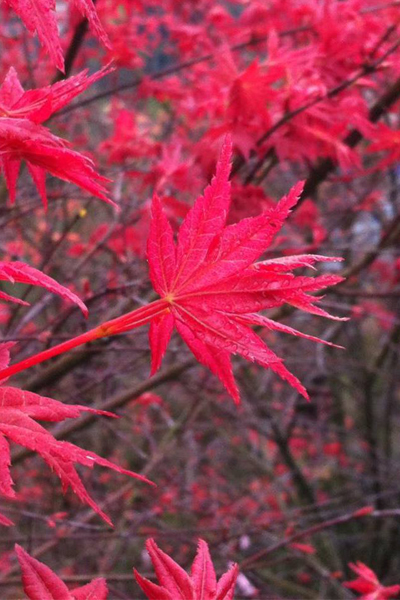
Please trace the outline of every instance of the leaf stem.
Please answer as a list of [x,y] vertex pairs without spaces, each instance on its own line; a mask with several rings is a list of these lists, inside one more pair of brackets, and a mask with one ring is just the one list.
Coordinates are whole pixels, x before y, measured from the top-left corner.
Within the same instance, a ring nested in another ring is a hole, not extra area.
[[152,319],[160,315],[169,310],[169,305],[163,298],[104,323],[84,333],[44,351],[22,360],[1,371],[0,372],[0,381],[61,354],[92,341],[106,337],[122,333],[149,323]]

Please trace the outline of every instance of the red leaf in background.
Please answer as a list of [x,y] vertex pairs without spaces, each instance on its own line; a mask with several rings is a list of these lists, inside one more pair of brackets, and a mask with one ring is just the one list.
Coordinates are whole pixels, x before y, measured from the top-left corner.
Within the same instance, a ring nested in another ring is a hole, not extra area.
[[395,585],[387,587],[382,585],[375,574],[371,569],[358,560],[356,564],[350,563],[349,566],[358,576],[356,580],[344,583],[345,587],[352,589],[361,594],[360,600],[385,600],[391,598],[397,597],[400,592],[400,585]]
[[5,515],[0,514],[0,525],[2,525],[5,527],[9,527],[14,524],[11,520],[4,516]]
[[48,206],[45,184],[46,171],[59,178],[75,184],[85,190],[108,203],[113,204],[107,196],[107,191],[103,184],[109,181],[97,173],[91,160],[87,157],[69,148],[66,141],[54,135],[40,124],[52,114],[62,108],[94,82],[110,71],[106,68],[88,77],[86,70],[66,80],[47,87],[24,92],[14,69],[10,69],[0,89],[0,167],[5,178],[10,197],[11,203],[15,203],[16,187],[21,161],[25,160],[32,178],[38,190],[44,205]]
[[6,526],[10,526],[14,524],[11,520],[4,516],[5,515],[0,514],[0,525]]
[[99,578],[86,585],[70,591],[60,578],[48,567],[43,563],[32,557],[20,546],[16,543],[15,548],[21,568],[24,591],[29,600],[106,600],[108,593],[106,582],[103,578]]
[[232,566],[229,571],[222,576],[218,583],[210,556],[207,543],[199,539],[198,550],[192,568],[190,576],[172,559],[159,548],[153,539],[149,539],[146,544],[152,562],[160,585],[156,585],[143,577],[134,569],[134,574],[139,585],[150,600],[232,600],[238,571],[237,565]]
[[15,497],[11,476],[9,472],[11,460],[8,439],[26,448],[39,454],[61,480],[64,492],[70,487],[82,502],[86,503],[105,520],[108,524],[112,525],[111,521],[90,496],[86,490],[75,468],[74,463],[82,464],[91,468],[96,464],[103,466],[146,482],[151,483],[144,477],[131,471],[122,468],[92,452],[80,448],[71,443],[56,440],[51,433],[35,421],[40,420],[51,422],[60,422],[67,418],[78,418],[83,411],[111,417],[116,416],[111,413],[79,405],[67,405],[55,400],[30,392],[7,386],[1,386],[0,394],[0,493],[9,498]]
[[354,514],[355,517],[362,517],[368,515],[369,515],[375,511],[375,507],[370,505],[371,506],[366,506],[361,508],[357,510]]
[[289,546],[290,547],[306,554],[315,554],[316,550],[315,549],[312,545],[308,544],[300,543],[296,542],[292,542]]
[[[52,60],[59,70],[64,71],[64,60],[58,30],[57,20],[55,10],[56,4],[47,0],[6,0],[21,19],[28,30],[31,34],[36,32],[42,45],[46,48]],[[92,0],[73,0],[74,6],[78,9],[81,14],[87,18],[93,32],[101,41],[107,47],[111,47],[106,33],[99,20]]]
[[[0,280],[15,283],[15,282],[33,285],[45,288],[48,291],[56,294],[63,298],[73,302],[79,306],[83,313],[87,316],[88,312],[87,308],[77,295],[58,283],[53,279],[40,271],[28,265],[18,261],[12,262],[6,262],[2,261],[0,264]],[[26,304],[27,303],[7,295],[3,292],[0,292],[0,299],[9,300],[19,303]]]
[[385,155],[371,170],[381,170],[390,165],[398,162],[400,154],[400,148],[399,144],[400,138],[400,131],[389,127],[383,123],[379,123],[371,133],[372,141],[368,148],[368,152],[372,153],[377,152],[385,152]]

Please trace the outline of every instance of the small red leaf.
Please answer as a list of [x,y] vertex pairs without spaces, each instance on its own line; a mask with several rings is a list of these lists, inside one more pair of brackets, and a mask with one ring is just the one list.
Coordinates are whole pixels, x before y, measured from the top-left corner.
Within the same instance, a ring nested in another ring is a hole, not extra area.
[[52,278],[46,275],[37,269],[18,261],[13,262],[0,262],[0,280],[28,284],[42,287],[48,291],[56,294],[63,298],[73,302],[78,306],[87,317],[88,309],[78,296],[60,284]]

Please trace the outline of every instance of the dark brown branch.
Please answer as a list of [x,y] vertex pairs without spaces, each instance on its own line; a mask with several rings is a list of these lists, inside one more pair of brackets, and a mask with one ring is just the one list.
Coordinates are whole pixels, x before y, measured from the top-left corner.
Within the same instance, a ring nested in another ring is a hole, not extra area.
[[[85,37],[88,30],[88,21],[86,17],[80,21],[76,27],[72,38],[69,46],[65,55],[64,68],[64,73],[59,71],[54,79],[54,83],[58,81],[62,80],[66,78],[71,74],[74,62],[83,43]],[[94,5],[97,0],[93,0]]]

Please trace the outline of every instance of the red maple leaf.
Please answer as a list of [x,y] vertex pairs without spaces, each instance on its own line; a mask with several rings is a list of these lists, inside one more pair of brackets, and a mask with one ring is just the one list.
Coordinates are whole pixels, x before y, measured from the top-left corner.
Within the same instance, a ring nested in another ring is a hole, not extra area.
[[388,600],[386,599],[397,597],[400,592],[400,585],[384,586],[380,583],[375,573],[363,563],[358,560],[356,564],[350,563],[349,566],[358,576],[356,580],[349,582],[345,582],[344,586],[354,590],[362,594],[359,600]]
[[12,204],[16,200],[16,184],[22,159],[26,161],[29,171],[45,206],[48,205],[45,184],[45,175],[46,171],[59,178],[77,185],[92,194],[111,204],[103,184],[109,181],[97,173],[91,160],[87,157],[69,148],[68,142],[54,135],[45,127],[40,124],[51,115],[65,106],[76,96],[82,92],[91,84],[109,72],[108,67],[88,77],[85,70],[77,75],[48,87],[24,92],[15,70],[11,67],[0,89],[0,168],[4,175]]
[[372,138],[372,142],[368,148],[368,152],[386,152],[386,153],[371,170],[373,171],[378,170],[382,170],[393,164],[398,162],[400,155],[399,145],[400,139],[400,130],[391,128],[383,123],[376,125],[370,136]]
[[178,599],[185,600],[232,600],[239,568],[235,564],[222,576],[218,582],[209,552],[207,542],[199,540],[197,553],[193,563],[190,576],[171,558],[159,548],[153,539],[149,539],[145,544],[153,564],[160,585],[155,584],[143,577],[134,569],[134,573],[137,581],[149,600],[174,600]]
[[106,600],[108,595],[107,585],[105,579],[101,578],[94,579],[88,584],[70,591],[62,580],[46,565],[31,556],[20,546],[16,543],[15,548],[22,572],[22,580],[25,593],[29,600]]
[[[45,47],[54,63],[58,69],[64,72],[64,60],[58,31],[57,20],[55,10],[55,3],[47,0],[5,0],[20,17],[28,31],[32,34],[36,32],[43,47]],[[99,20],[92,0],[73,0],[74,6],[78,9],[81,14],[87,18],[93,32],[101,41],[106,47],[110,48],[110,43],[104,29]]]
[[[96,464],[109,468],[113,470],[150,483],[145,477],[120,467],[94,453],[78,447],[71,443],[57,440],[41,425],[36,421],[59,422],[69,418],[78,418],[83,411],[111,417],[116,416],[111,413],[79,405],[67,405],[56,400],[23,390],[3,385],[0,390],[0,494],[12,499],[16,495],[13,487],[13,483],[10,473],[11,456],[8,440],[20,445],[39,454],[61,480],[64,492],[70,487],[76,495],[102,517],[107,523],[112,524],[109,518],[89,495],[82,482],[75,468],[74,464],[78,463],[92,468]],[[10,344],[2,344],[0,348],[0,367],[4,367],[8,364]]]
[[276,356],[248,325],[254,324],[315,340],[322,341],[255,313],[261,310],[279,306],[287,303],[312,313],[334,318],[317,306],[318,299],[307,294],[342,281],[342,277],[327,275],[314,278],[293,276],[292,270],[322,260],[341,260],[313,255],[255,262],[267,249],[297,201],[304,184],[299,183],[273,208],[256,217],[245,219],[233,225],[225,226],[230,203],[230,185],[228,181],[231,157],[231,143],[227,140],[222,149],[215,178],[187,215],[180,229],[177,247],[174,242],[172,231],[157,196],[153,200],[151,229],[148,244],[148,256],[151,280],[155,289],[162,299],[166,308],[162,313],[153,317],[150,328],[150,340],[152,351],[152,374],[159,368],[174,326],[197,358],[217,375],[235,400],[239,402],[239,394],[231,371],[230,354],[238,354],[273,370],[307,398],[307,392],[297,378],[288,371],[280,358]]

